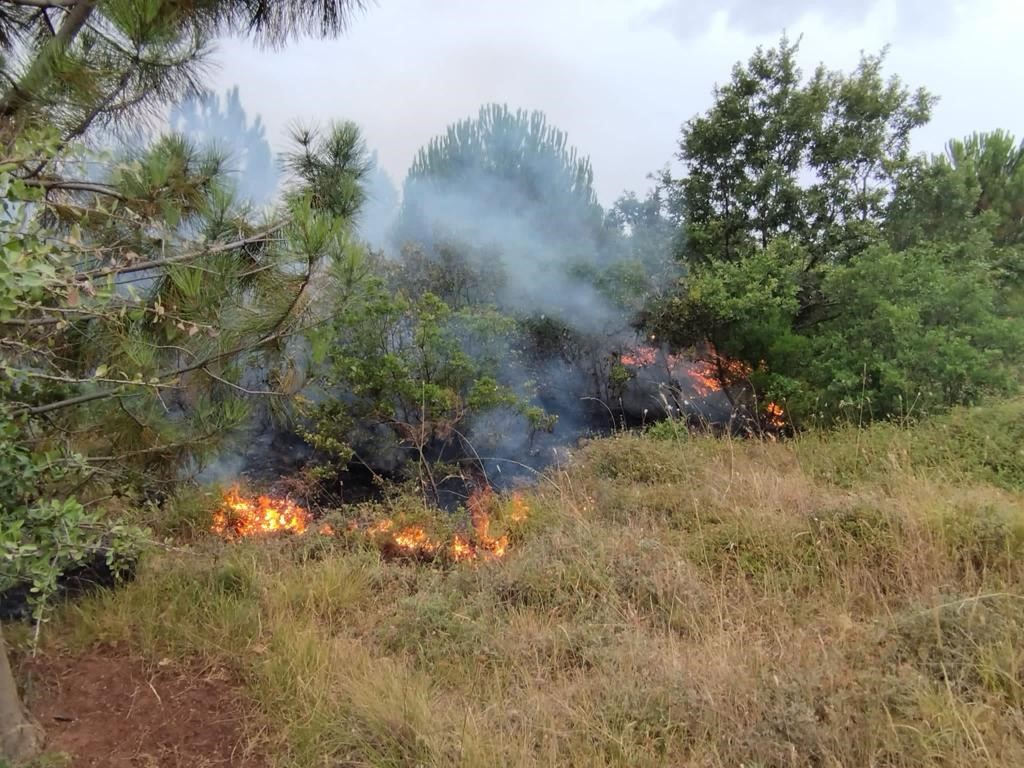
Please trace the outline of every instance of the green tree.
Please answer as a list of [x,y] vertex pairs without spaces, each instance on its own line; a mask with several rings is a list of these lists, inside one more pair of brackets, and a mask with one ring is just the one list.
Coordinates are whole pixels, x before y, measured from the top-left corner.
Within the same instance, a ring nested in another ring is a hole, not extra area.
[[[431,203],[438,199],[448,203],[455,197],[476,210],[502,212],[506,218],[524,218],[535,241],[551,237],[563,243],[581,235],[592,237],[600,226],[601,211],[593,189],[593,172],[589,161],[568,143],[568,135],[549,124],[543,112],[512,111],[506,106],[494,104],[483,106],[476,118],[459,121],[418,151],[405,182],[399,230],[400,238],[421,239],[440,224],[440,235],[466,236],[466,231],[443,232],[456,226],[457,219],[443,220]],[[462,226],[473,226],[468,220]]]
[[796,62],[799,47],[784,38],[776,49],[758,49],[746,65],[736,64],[730,82],[716,89],[713,108],[684,125],[678,156],[687,170],[684,177],[672,183],[675,207],[686,228],[679,256],[690,263],[737,260],[766,247],[777,237],[785,234],[806,249],[808,272],[818,264],[846,263],[875,239],[900,169],[908,163],[911,130],[927,122],[934,99],[924,90],[910,91],[896,78],[882,78],[883,56],[865,56],[851,74],[830,71],[821,66],[806,82]]
[[[1018,385],[1017,366],[1024,348],[1024,322],[999,311],[998,283],[993,274],[991,241],[982,236],[960,243],[941,242],[923,243],[904,251],[895,251],[885,244],[875,245],[854,262],[831,271],[822,290],[837,309],[811,335],[804,375],[823,412],[855,411],[866,416],[916,417],[956,405],[975,403],[986,394],[1010,392]],[[805,412],[814,406],[807,402]]]
[[646,286],[644,270],[624,242],[623,230],[629,223],[606,222],[594,190],[591,163],[571,146],[566,134],[549,124],[544,114],[486,104],[476,117],[454,124],[419,151],[407,177],[396,234],[404,247],[401,283],[416,295],[419,275],[429,279],[429,289],[452,307],[493,306],[517,319],[523,347],[521,378],[536,382],[539,389],[579,387],[578,395],[603,396],[608,392],[609,364],[608,337],[632,334],[630,312],[637,307],[623,295],[622,285]]
[[[524,408],[514,392],[497,381],[513,327],[509,318],[476,306],[455,311],[438,297],[428,292],[414,299],[394,292],[386,279],[378,277],[365,286],[358,300],[349,302],[319,334],[314,347],[318,387],[326,395],[307,411],[312,423],[306,436],[315,447],[345,464],[352,455],[352,443],[371,437],[379,426],[387,427],[399,452],[411,452],[424,498],[436,502],[438,486],[432,461],[452,442],[470,448],[467,423],[476,415],[498,407]],[[375,447],[377,456],[392,453],[386,446]],[[396,464],[403,465],[408,458],[400,455]]]
[[122,125],[199,89],[205,62],[218,35],[242,32],[267,45],[279,44],[300,33],[330,36],[342,31],[355,11],[364,4],[359,0],[200,0],[184,3],[174,0],[64,0],[60,2],[5,3],[0,20],[0,45],[3,49],[4,84],[0,98],[0,117],[9,133],[30,125],[56,125],[64,142],[72,140],[96,125]]
[[876,417],[917,414],[1012,390],[1018,382],[1013,370],[1020,358],[1019,251],[1013,244],[1018,236],[1020,148],[1002,132],[951,143],[945,158],[913,157],[909,151],[910,131],[927,120],[933,97],[882,77],[883,57],[865,57],[850,75],[820,68],[805,82],[794,60],[798,49],[784,40],[777,49],[757,51],[747,65],[737,65],[729,84],[717,90],[713,108],[684,126],[680,154],[688,173],[669,188],[686,236],[678,253],[690,269],[675,294],[653,305],[650,325],[679,346],[707,345],[751,370],[746,395],[786,402],[793,418],[836,418],[851,408]]

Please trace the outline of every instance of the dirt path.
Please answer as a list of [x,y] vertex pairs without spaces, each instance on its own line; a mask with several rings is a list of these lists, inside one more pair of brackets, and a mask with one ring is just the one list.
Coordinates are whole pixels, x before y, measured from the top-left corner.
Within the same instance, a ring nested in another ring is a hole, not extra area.
[[226,766],[260,768],[266,764],[257,757],[247,755],[243,712],[236,688],[220,675],[188,673],[168,665],[152,669],[113,650],[102,650],[77,658],[44,658],[31,663],[29,671],[33,681],[32,710],[48,732],[47,751],[72,755],[71,768],[222,768]]

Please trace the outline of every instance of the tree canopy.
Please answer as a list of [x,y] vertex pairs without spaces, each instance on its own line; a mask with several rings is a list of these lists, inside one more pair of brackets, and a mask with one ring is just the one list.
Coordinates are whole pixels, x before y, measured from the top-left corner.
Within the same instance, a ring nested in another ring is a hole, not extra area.
[[797,47],[783,39],[777,48],[757,51],[746,65],[738,63],[728,84],[716,89],[713,108],[684,125],[679,148],[686,175],[667,181],[682,229],[677,254],[691,270],[676,292],[653,308],[652,327],[679,346],[697,345],[743,361],[752,370],[751,391],[759,397],[788,402],[793,417],[834,419],[851,408],[880,417],[926,412],[1016,388],[1022,326],[1014,307],[1019,301],[1020,148],[1003,132],[951,141],[947,155],[928,159],[910,154],[911,131],[927,121],[934,98],[923,90],[910,90],[897,78],[883,78],[883,56],[865,56],[852,74],[819,69],[805,80],[796,64]]

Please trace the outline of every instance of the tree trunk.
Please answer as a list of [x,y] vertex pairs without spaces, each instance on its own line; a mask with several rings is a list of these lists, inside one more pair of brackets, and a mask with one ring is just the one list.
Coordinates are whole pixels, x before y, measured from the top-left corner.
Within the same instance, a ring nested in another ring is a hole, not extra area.
[[0,762],[5,761],[14,764],[27,760],[35,756],[41,751],[43,743],[43,733],[41,727],[22,706],[7,655],[7,650],[0,626]]

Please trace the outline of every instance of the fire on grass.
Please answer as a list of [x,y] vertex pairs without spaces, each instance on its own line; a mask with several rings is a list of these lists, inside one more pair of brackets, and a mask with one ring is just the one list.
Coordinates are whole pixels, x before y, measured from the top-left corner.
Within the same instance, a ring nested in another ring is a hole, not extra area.
[[[385,557],[460,562],[501,559],[508,552],[509,540],[507,532],[495,538],[490,532],[492,517],[499,516],[511,531],[522,524],[529,516],[529,505],[518,491],[507,498],[498,497],[489,486],[473,492],[466,504],[471,526],[464,532],[454,534],[450,540],[432,535],[425,527],[418,525],[399,526],[390,518],[381,519],[362,525],[355,521],[350,522],[346,531],[347,536],[361,536],[376,545]],[[322,536],[335,537],[338,532],[328,523],[316,524],[309,512],[288,499],[266,496],[244,497],[236,486],[224,495],[220,508],[213,514],[211,531],[229,540],[284,533],[300,535],[313,531]]]

